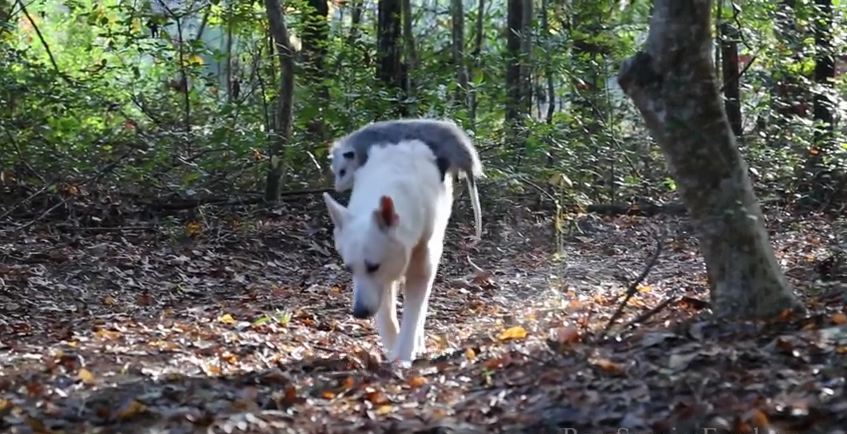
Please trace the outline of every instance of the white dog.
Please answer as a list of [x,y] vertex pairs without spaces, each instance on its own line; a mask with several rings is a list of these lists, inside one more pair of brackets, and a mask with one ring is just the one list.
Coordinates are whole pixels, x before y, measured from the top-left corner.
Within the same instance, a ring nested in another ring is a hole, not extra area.
[[[324,199],[334,225],[335,248],[353,276],[353,316],[360,319],[375,317],[375,325],[389,359],[393,361],[410,362],[424,351],[424,326],[431,289],[443,250],[443,241],[452,206],[452,174],[442,177],[431,149],[418,139],[387,146],[374,146],[370,151],[368,163],[356,171],[354,188],[347,208],[335,201],[328,193],[324,193]],[[403,324],[398,328],[396,301],[398,287],[405,278]]]

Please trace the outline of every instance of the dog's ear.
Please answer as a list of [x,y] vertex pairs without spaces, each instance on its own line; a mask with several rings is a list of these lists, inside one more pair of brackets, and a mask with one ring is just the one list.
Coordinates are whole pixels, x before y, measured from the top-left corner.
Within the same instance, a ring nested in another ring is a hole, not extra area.
[[334,200],[329,194],[325,192],[323,196],[325,202],[330,216],[333,223],[338,229],[341,229],[348,217],[348,210],[343,206]]
[[378,226],[385,231],[397,225],[399,218],[395,210],[393,200],[387,196],[381,196],[380,201],[379,208],[374,211],[374,218]]

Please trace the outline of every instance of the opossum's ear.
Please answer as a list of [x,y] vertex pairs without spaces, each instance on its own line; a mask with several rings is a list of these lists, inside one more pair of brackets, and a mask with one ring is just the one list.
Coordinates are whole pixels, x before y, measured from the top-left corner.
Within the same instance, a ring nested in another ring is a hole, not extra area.
[[346,151],[348,152],[344,152],[342,155],[345,159],[350,160],[354,159],[355,155],[354,151]]
[[348,218],[348,210],[343,206],[337,202],[327,193],[323,193],[323,197],[327,207],[331,219],[336,228],[341,229]]
[[389,196],[381,196],[380,201],[379,208],[374,211],[374,218],[378,226],[384,231],[386,231],[397,225],[399,217],[396,213],[393,201]]

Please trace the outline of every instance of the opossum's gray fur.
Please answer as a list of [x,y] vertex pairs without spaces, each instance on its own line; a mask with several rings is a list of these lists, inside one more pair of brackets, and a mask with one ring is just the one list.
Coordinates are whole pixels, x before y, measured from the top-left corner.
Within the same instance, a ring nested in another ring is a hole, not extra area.
[[477,239],[481,237],[481,212],[475,179],[484,177],[478,154],[469,137],[458,125],[451,121],[431,119],[402,119],[396,120],[373,122],[337,140],[332,146],[330,153],[332,171],[335,178],[335,190],[341,192],[353,187],[355,171],[367,162],[369,150],[372,146],[393,145],[406,140],[420,140],[428,146],[436,157],[442,176],[448,171],[456,175],[464,177],[467,181],[475,217]]

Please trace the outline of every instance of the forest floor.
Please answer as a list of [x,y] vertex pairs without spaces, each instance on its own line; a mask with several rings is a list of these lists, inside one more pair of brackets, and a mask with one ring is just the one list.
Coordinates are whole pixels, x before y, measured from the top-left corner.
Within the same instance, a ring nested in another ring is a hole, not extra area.
[[[783,315],[767,322],[733,324],[710,322],[705,269],[686,220],[680,217],[578,216],[581,232],[567,237],[557,253],[550,221],[520,206],[485,211],[486,234],[482,243],[471,248],[464,237],[472,233],[464,200],[459,198],[427,318],[427,357],[404,369],[380,363],[382,351],[370,321],[355,320],[350,314],[349,275],[340,267],[324,206],[317,196],[251,214],[198,213],[196,225],[124,221],[123,227],[74,229],[38,223],[22,231],[7,231],[0,239],[0,431],[16,433],[347,432],[613,432],[622,427],[634,432],[767,432],[842,432],[847,425],[847,329],[845,278],[826,281],[832,223],[822,217],[768,212],[768,225],[781,263],[809,309],[808,316]],[[660,256],[606,339],[600,336],[626,290],[654,255],[656,234],[664,241]]]

